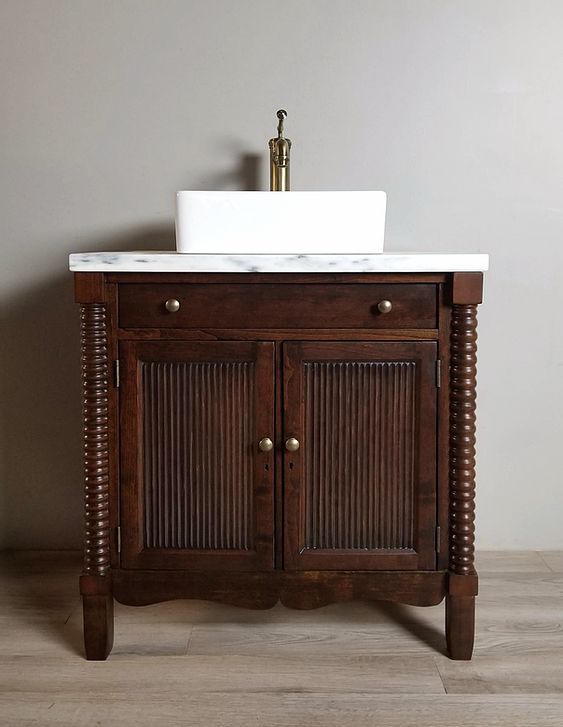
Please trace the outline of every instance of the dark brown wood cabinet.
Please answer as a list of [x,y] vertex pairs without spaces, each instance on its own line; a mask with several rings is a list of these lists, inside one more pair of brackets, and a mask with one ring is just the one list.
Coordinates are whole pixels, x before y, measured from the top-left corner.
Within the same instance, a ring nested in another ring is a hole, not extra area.
[[262,433],[274,431],[274,344],[270,342],[215,342],[205,341],[173,342],[121,341],[119,345],[120,363],[121,563],[124,568],[170,569],[265,570],[274,568],[274,509],[273,470],[255,450]]
[[294,453],[284,453],[284,568],[300,570],[432,570],[436,568],[436,380],[437,346],[435,342],[326,342],[298,341],[283,343],[284,430],[304,444]]
[[377,599],[432,606],[446,597],[446,631],[451,658],[471,658],[477,578],[473,560],[476,306],[481,301],[482,273],[410,274],[242,274],[75,273],[76,299],[82,306],[82,368],[84,400],[86,527],[84,570],[81,579],[87,659],[105,659],[112,647],[113,599],[136,606],[175,598],[202,598],[255,608],[269,608],[279,601],[293,608],[313,608],[335,601]]

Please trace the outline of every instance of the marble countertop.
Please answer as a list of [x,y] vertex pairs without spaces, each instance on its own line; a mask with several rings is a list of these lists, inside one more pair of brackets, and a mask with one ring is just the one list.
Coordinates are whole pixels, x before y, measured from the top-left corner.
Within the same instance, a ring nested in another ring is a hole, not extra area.
[[72,272],[185,272],[244,273],[253,272],[276,273],[324,273],[328,272],[359,273],[468,272],[488,270],[489,258],[487,254],[403,253],[386,253],[369,255],[347,254],[310,254],[306,255],[242,254],[235,255],[138,251],[123,252],[99,252],[70,254],[69,267]]

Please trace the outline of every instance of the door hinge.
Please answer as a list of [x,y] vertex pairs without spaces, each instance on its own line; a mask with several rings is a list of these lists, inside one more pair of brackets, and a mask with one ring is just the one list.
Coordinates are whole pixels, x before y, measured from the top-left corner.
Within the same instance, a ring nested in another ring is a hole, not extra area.
[[114,361],[114,375],[115,387],[119,389],[120,383],[120,363],[119,359],[118,359]]
[[438,553],[440,553],[441,537],[441,527],[438,525],[436,528],[435,536],[436,540],[435,545],[437,554]]
[[121,527],[118,525],[116,528],[116,541],[117,553],[121,553]]
[[439,359],[437,360],[436,361],[436,387],[439,388],[441,387],[441,360]]

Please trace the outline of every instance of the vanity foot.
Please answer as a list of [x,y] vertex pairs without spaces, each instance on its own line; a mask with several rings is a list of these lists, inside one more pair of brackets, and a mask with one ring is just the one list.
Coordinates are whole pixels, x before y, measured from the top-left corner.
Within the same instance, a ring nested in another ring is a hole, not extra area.
[[447,595],[446,600],[446,635],[449,657],[454,660],[470,660],[472,656],[474,641],[475,613],[475,596],[455,596]]
[[113,644],[114,627],[113,610],[113,597],[109,595],[84,595],[83,600],[84,642],[87,660],[105,660],[111,651]]

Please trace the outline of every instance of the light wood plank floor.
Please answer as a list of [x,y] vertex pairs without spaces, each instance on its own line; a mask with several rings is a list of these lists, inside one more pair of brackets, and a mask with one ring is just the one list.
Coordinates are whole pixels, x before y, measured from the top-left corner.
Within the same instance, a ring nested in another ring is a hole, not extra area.
[[563,726],[563,552],[525,552],[480,552],[478,559],[480,578],[475,656],[472,662],[451,662],[444,654],[443,607],[417,608],[388,604],[362,603],[335,605],[314,611],[290,611],[280,606],[268,611],[249,611],[206,602],[173,602],[136,609],[117,605],[115,647],[107,663],[86,662],[82,656],[80,604],[76,580],[81,561],[76,553],[2,553],[0,559],[0,725],[190,725],[206,727],[376,727],[477,727],[502,724],[508,727]]

